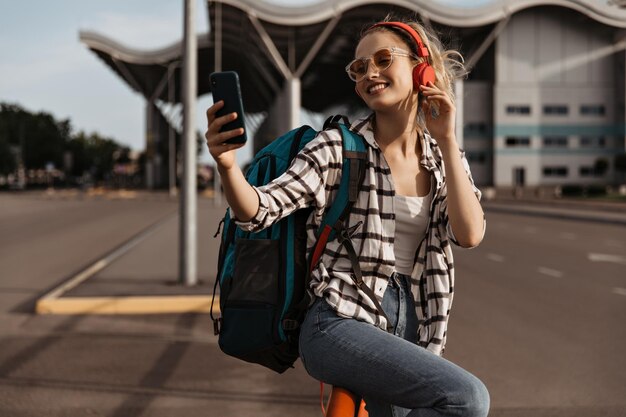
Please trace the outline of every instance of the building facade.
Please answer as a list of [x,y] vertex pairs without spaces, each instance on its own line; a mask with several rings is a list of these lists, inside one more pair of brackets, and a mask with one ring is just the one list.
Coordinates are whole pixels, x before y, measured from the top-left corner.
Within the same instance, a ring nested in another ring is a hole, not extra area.
[[[342,108],[349,114],[362,114],[364,110],[342,68],[353,54],[357,35],[363,27],[391,12],[401,16],[415,15],[438,32],[464,55],[470,73],[468,79],[457,82],[459,117],[457,134],[469,160],[477,185],[502,187],[527,187],[616,183],[621,176],[615,169],[615,157],[626,152],[626,9],[622,2],[591,0],[496,0],[478,7],[462,8],[428,0],[322,0],[302,6],[284,7],[258,0],[209,0],[207,5],[210,33],[198,35],[199,95],[210,93],[210,86],[203,82],[211,71],[234,70],[239,73],[245,109],[250,113],[265,115],[253,139],[255,150],[302,122],[301,107],[312,113],[329,115]],[[180,103],[180,44],[152,52],[130,50],[98,34],[81,34],[81,39],[133,88],[145,96],[151,110],[156,102]],[[164,129],[157,129],[147,120],[147,143],[150,162],[154,165],[153,182],[157,188],[165,176],[157,174],[165,164],[155,143],[166,143]]]
[[[539,7],[524,10],[514,15],[495,43],[495,78],[493,86],[480,86],[487,100],[491,92],[493,99],[493,117],[491,126],[493,137],[490,166],[494,186],[529,186],[567,184],[604,184],[613,182],[616,176],[614,165],[615,156],[625,151],[624,120],[624,99],[626,94],[624,84],[624,41],[616,40],[616,31],[575,11],[554,7]],[[471,107],[466,100],[466,108]]]

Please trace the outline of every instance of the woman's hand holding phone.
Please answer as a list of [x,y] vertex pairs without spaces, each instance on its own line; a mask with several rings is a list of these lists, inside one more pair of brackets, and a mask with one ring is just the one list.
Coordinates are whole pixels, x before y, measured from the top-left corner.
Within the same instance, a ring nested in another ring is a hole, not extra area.
[[221,116],[216,116],[217,112],[224,107],[224,102],[220,100],[207,109],[208,128],[205,136],[210,153],[215,160],[220,174],[224,193],[231,209],[238,220],[246,221],[254,217],[258,210],[259,204],[257,193],[247,182],[241,170],[236,162],[236,150],[246,143],[227,143],[225,142],[244,133],[244,128],[237,128],[219,132],[223,126],[237,119],[238,115],[234,112]]
[[241,135],[245,132],[243,128],[238,128],[231,130],[220,132],[221,128],[239,117],[238,113],[230,113],[223,116],[217,117],[216,114],[224,106],[224,102],[220,100],[207,109],[207,114],[208,128],[205,136],[210,153],[218,165],[218,169],[225,170],[231,169],[236,163],[235,154],[235,150],[242,147],[245,143],[226,143],[224,142]]

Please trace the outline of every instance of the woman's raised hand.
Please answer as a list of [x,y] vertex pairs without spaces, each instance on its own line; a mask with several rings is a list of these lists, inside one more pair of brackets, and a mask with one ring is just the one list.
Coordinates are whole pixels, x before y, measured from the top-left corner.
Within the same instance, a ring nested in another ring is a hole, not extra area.
[[[420,90],[425,98],[422,109],[425,117],[426,126],[430,134],[438,143],[449,140],[455,140],[455,107],[447,93],[437,87],[429,81],[428,85],[424,85],[420,86]],[[434,117],[431,111],[434,102],[438,102],[438,113]]]
[[243,134],[244,128],[239,128],[223,132],[219,132],[224,125],[236,119],[239,116],[234,112],[220,117],[216,117],[216,112],[220,110],[224,105],[224,101],[218,101],[206,110],[208,126],[205,136],[209,151],[220,169],[228,170],[234,166],[236,162],[235,155],[235,150],[243,146],[243,143],[231,144],[223,142]]

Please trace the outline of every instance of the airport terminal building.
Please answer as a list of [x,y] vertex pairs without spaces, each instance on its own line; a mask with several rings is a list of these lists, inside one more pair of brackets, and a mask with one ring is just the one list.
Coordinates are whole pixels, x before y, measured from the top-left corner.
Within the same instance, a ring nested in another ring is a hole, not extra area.
[[[458,115],[457,136],[468,157],[477,184],[501,187],[536,187],[569,184],[612,184],[622,175],[615,168],[615,157],[626,152],[626,6],[623,1],[575,0],[500,0],[475,8],[460,8],[424,0],[330,0],[304,6],[285,7],[257,0],[222,0],[207,2],[210,32],[198,36],[198,96],[209,93],[208,74],[216,70],[234,70],[239,73],[246,111],[250,112],[255,150],[287,130],[302,123],[303,115],[345,113],[353,117],[365,113],[343,68],[352,56],[360,29],[392,12],[400,16],[415,16],[438,32],[447,46],[462,52],[471,71],[467,79],[456,81]],[[146,140],[148,185],[162,188],[173,159],[168,158],[176,132],[174,118],[164,112],[165,104],[180,103],[181,43],[156,51],[138,51],[119,45],[102,34],[81,31],[81,40],[134,89],[146,97]]]

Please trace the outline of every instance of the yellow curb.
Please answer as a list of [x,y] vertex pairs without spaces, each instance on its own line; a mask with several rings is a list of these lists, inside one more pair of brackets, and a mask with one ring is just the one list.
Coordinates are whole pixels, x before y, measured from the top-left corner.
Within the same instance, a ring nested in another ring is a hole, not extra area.
[[174,211],[146,228],[103,258],[97,261],[43,296],[36,302],[35,309],[36,314],[147,314],[197,312],[209,312],[211,303],[211,295],[206,296],[160,296],[82,297],[70,297],[62,298],[62,296],[99,272],[107,267],[118,258],[125,254],[176,214]]
[[[41,314],[144,314],[189,313],[210,313],[212,295],[206,296],[135,296],[113,297],[77,297],[55,298],[41,298],[36,305],[36,313]],[[213,310],[214,315],[219,313],[219,296],[216,295]]]

